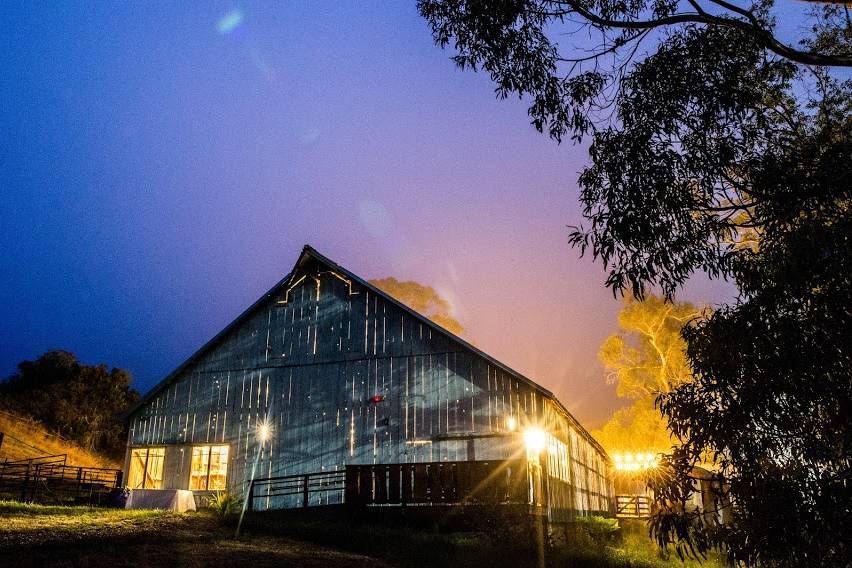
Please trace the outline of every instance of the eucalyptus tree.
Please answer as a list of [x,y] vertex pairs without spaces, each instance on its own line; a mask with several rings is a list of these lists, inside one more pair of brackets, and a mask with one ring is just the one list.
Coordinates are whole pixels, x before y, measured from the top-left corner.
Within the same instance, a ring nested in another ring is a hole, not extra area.
[[687,302],[667,302],[655,295],[649,293],[642,302],[627,297],[618,316],[619,330],[610,335],[600,346],[598,357],[605,369],[607,382],[616,385],[616,394],[631,401],[629,405],[619,409],[601,429],[592,432],[595,437],[608,451],[620,453],[636,451],[668,452],[672,445],[671,436],[666,427],[666,421],[655,407],[655,398],[661,394],[669,393],[684,383],[692,380],[692,370],[686,356],[686,344],[680,332],[684,325],[701,316],[705,311]]
[[[675,544],[679,553],[701,555],[711,546],[724,546],[731,561],[768,566],[837,566],[852,556],[848,527],[852,525],[850,463],[852,398],[850,220],[852,145],[852,23],[846,4],[811,3],[806,19],[792,2],[779,11],[772,0],[744,3],[725,0],[420,0],[419,7],[439,45],[453,48],[455,64],[490,74],[499,97],[518,96],[528,101],[532,125],[557,141],[589,139],[590,163],[578,177],[585,224],[572,230],[568,241],[608,267],[607,285],[616,293],[627,291],[639,297],[655,287],[669,298],[696,272],[733,280],[740,291],[737,300],[683,330],[694,378],[657,399],[680,446],[667,461],[668,474],[658,481],[659,507],[651,526],[661,545]],[[732,522],[721,526],[706,522],[701,510],[687,508],[693,464],[712,460],[716,481],[735,503]],[[779,18],[788,30],[810,23],[798,39],[777,32]]]

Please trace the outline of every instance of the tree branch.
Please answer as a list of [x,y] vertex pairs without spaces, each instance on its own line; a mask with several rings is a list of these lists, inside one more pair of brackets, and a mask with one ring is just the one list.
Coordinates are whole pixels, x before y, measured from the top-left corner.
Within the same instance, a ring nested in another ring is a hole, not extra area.
[[[710,14],[697,6],[700,11],[680,13],[648,20],[621,20],[604,17],[587,9],[577,0],[562,0],[556,3],[568,6],[568,10],[561,12],[536,12],[540,14],[561,17],[574,13],[578,14],[598,27],[610,28],[644,30],[687,23],[724,26],[739,29],[754,37],[763,47],[789,60],[806,65],[838,67],[852,67],[852,57],[840,55],[829,55],[798,50],[780,41],[762,25],[752,13],[741,9],[733,10],[746,16],[749,21]],[[721,6],[729,4],[723,0],[712,0]],[[692,1],[693,7],[697,4]]]

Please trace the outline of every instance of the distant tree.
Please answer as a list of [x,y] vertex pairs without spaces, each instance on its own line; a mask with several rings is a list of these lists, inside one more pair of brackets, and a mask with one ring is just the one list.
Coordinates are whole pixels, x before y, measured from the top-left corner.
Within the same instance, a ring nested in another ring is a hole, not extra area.
[[412,281],[400,281],[392,277],[370,280],[371,284],[390,295],[402,303],[456,335],[464,334],[464,328],[452,315],[452,306],[449,301],[439,295],[434,288]]
[[627,297],[618,318],[620,330],[610,336],[603,342],[598,355],[607,373],[607,381],[617,386],[617,395],[634,401],[630,406],[618,410],[604,426],[593,434],[609,452],[643,451],[670,452],[673,443],[665,421],[655,403],[656,396],[669,392],[692,379],[692,371],[686,356],[686,344],[681,335],[681,328],[688,322],[701,316],[703,312],[686,302],[671,303],[649,293],[642,302]]
[[[525,96],[534,126],[557,140],[589,135],[591,164],[579,175],[585,226],[573,229],[568,241],[603,262],[609,273],[606,284],[616,292],[629,291],[638,298],[657,285],[668,299],[696,272],[732,279],[739,288],[738,300],[683,330],[694,378],[660,397],[659,405],[681,446],[667,462],[657,492],[659,509],[651,527],[661,544],[675,543],[680,553],[700,555],[711,546],[724,546],[732,562],[773,567],[848,566],[852,502],[850,468],[852,461],[852,336],[850,252],[852,248],[852,82],[837,69],[852,66],[852,19],[846,2],[813,6],[808,30],[801,19],[786,26],[803,30],[800,43],[786,42],[775,33],[776,22],[786,15],[773,10],[774,0],[741,5],[724,0],[420,0],[419,5],[439,46],[453,45],[458,66],[486,70],[495,82],[498,96]],[[714,462],[715,486],[726,489],[735,503],[732,523],[722,527],[705,522],[701,511],[683,505],[693,486],[690,476],[695,463]]]
[[638,451],[648,451],[658,454],[670,452],[673,443],[671,435],[666,428],[666,422],[661,417],[659,409],[655,407],[654,400],[641,399],[615,411],[608,421],[601,428],[591,431],[594,438],[612,455]]
[[74,442],[87,449],[98,451],[111,457],[118,457],[123,453],[125,442],[124,425],[118,416],[139,398],[139,393],[131,387],[131,375],[119,368],[108,369],[105,365],[88,366],[80,363],[74,354],[65,351],[57,350],[47,352],[34,361],[24,361],[18,364],[19,371],[0,384],[0,403],[14,411],[32,416],[65,438]]

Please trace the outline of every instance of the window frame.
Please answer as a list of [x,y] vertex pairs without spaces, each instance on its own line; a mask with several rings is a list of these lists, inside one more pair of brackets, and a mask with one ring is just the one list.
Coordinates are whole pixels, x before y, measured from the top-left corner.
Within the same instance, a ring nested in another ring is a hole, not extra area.
[[[217,489],[213,489],[213,491],[221,491],[227,489],[228,467],[230,460],[230,444],[205,444],[191,446],[188,488],[193,491],[211,491],[210,484],[213,449],[215,448],[220,450],[220,465],[221,463],[221,448],[225,449],[224,487]],[[206,449],[206,458],[207,462],[204,474],[199,477],[204,479],[203,487],[196,488],[192,488],[194,475],[194,464],[196,450],[200,450],[199,457],[203,464]]]
[[[131,447],[130,450],[128,474],[128,482],[132,481],[130,479],[133,466],[134,452],[139,452],[144,451],[144,460],[141,473],[141,485],[138,487],[131,487],[131,489],[162,489],[164,480],[166,446],[141,446],[139,447]],[[149,467],[151,464],[151,450],[162,450],[162,455],[155,456],[160,460],[159,469],[159,478],[149,474]],[[149,477],[154,481],[158,482],[159,487],[147,487],[146,482]]]

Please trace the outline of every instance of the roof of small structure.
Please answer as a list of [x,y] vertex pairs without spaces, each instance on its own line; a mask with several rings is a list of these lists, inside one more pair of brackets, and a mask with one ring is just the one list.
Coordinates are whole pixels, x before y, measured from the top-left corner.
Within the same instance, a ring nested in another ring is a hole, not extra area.
[[455,342],[532,387],[544,396],[552,400],[569,421],[608,458],[608,454],[603,448],[574,417],[555,396],[552,392],[486,353],[419,313],[370,283],[320,253],[307,243],[291,271],[217,334],[144,395],[124,416],[130,416],[168,385],[179,377],[181,373],[219,343],[234,329],[249,317],[268,300],[285,290],[295,278],[299,269],[312,259],[353,281],[414,317],[421,323],[446,336]]

